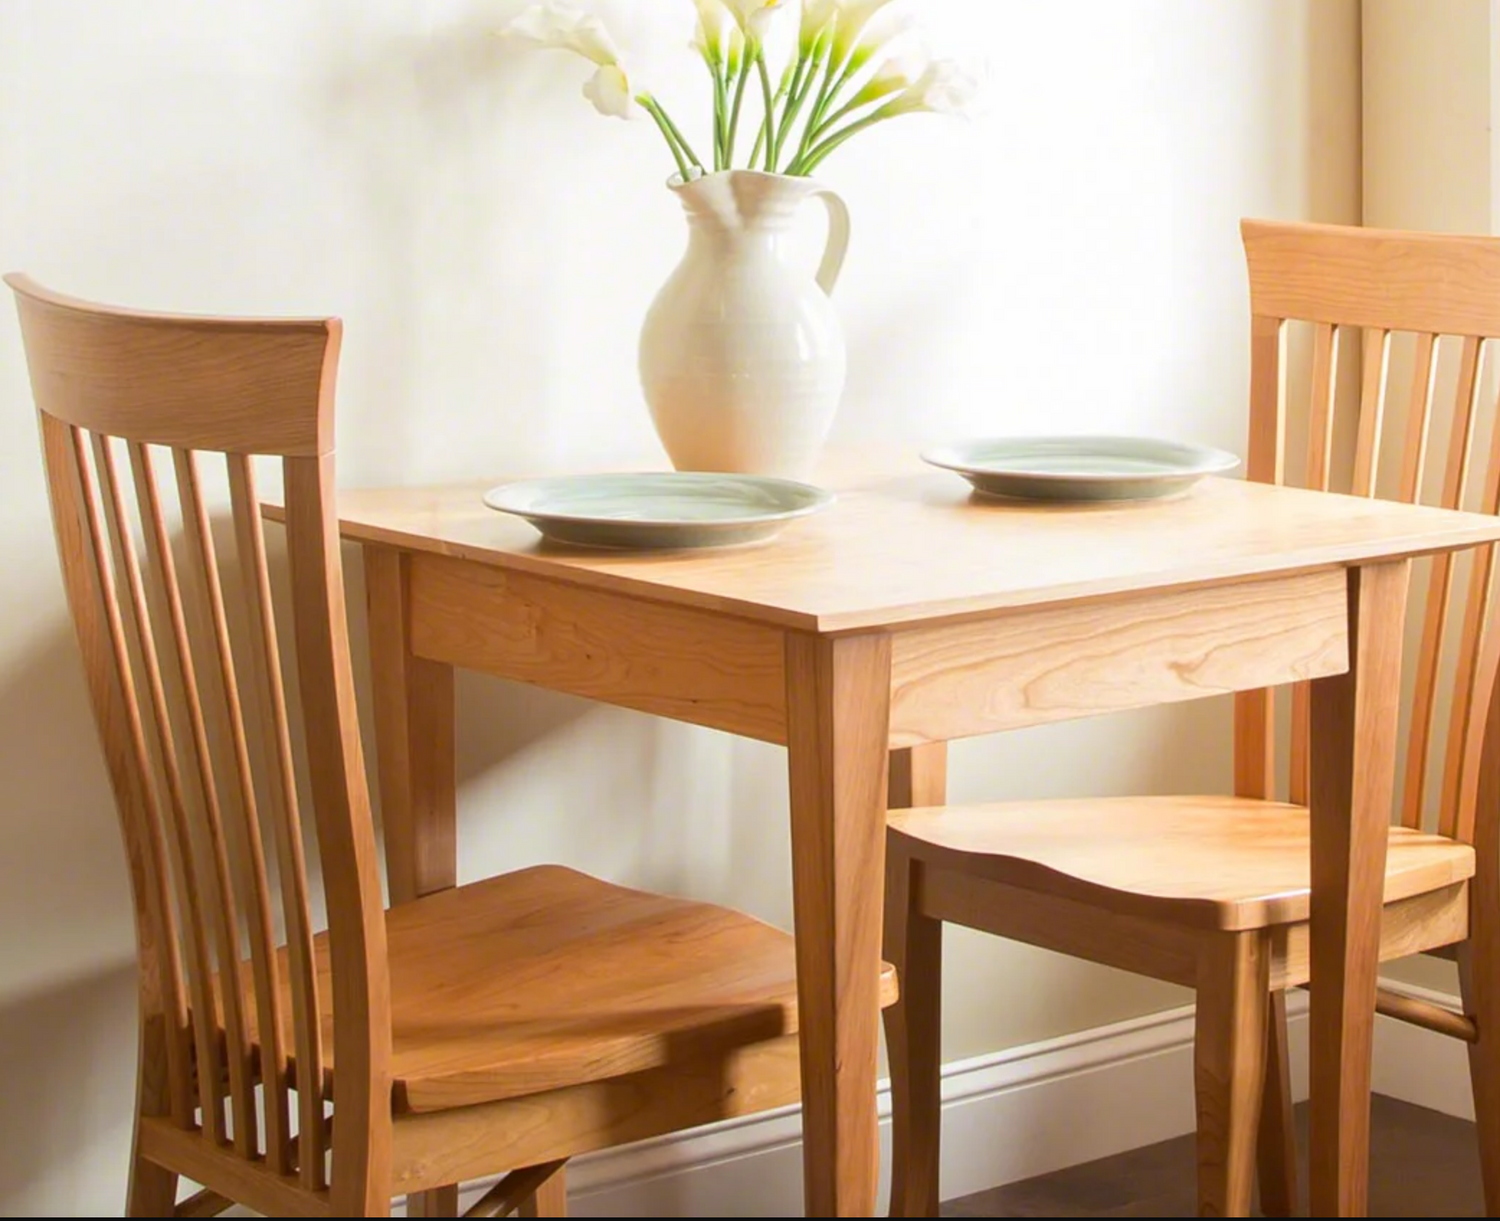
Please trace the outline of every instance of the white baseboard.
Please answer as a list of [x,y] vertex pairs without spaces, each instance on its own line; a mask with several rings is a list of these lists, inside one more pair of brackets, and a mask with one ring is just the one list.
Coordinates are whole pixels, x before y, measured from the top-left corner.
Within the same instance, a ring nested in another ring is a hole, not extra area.
[[[957,1197],[1187,1133],[1194,1127],[1191,1059],[1194,1010],[1189,1006],[946,1065],[944,1070],[942,1196]],[[803,1216],[800,1127],[797,1108],[789,1108],[576,1159],[569,1166],[569,1210],[575,1216]],[[882,1082],[880,1097],[882,1163],[880,1213],[887,1207],[883,1191],[889,1180],[889,1087]],[[1295,1067],[1305,1038],[1306,997],[1294,994],[1289,1005]]]
[[[942,1196],[958,1197],[1185,1134],[1194,1130],[1192,1067],[1193,1007],[1185,1007],[950,1064],[944,1068]],[[569,1166],[569,1210],[574,1216],[802,1216],[803,1203],[798,1109],[787,1108],[576,1159]],[[1466,1118],[1473,1118],[1465,1048],[1456,1040],[1382,1016],[1377,1019],[1373,1085],[1377,1092]],[[1288,1003],[1294,1096],[1306,1097],[1307,994],[1294,991]],[[882,1146],[882,1214],[889,1180],[889,1095],[883,1082],[880,1095]],[[1452,1007],[1454,997],[1388,982],[1392,989]],[[476,1184],[464,1195],[476,1197],[485,1185]]]
[[[1190,1048],[1193,1015],[1188,1008],[945,1066],[943,1086],[943,1196],[949,1198],[1179,1134],[1192,1126]],[[759,1116],[719,1126],[713,1133],[668,1137],[642,1148],[616,1151],[570,1165],[570,1210],[579,1216],[803,1216],[799,1115],[793,1108],[774,1117]],[[889,1087],[881,1083],[882,1183],[889,1183]]]

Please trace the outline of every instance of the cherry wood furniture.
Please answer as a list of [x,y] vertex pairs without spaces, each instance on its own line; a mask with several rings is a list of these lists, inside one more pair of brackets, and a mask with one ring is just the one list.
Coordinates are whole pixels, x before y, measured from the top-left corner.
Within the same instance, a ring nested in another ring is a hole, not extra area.
[[[1311,997],[1316,1059],[1313,1196],[1316,1210],[1358,1212],[1363,1200],[1373,983],[1396,704],[1394,666],[1409,559],[1500,539],[1500,522],[1487,516],[1232,479],[1207,479],[1180,499],[1112,505],[1028,505],[975,500],[959,477],[926,468],[910,454],[834,479],[839,502],[758,547],[668,554],[594,552],[544,545],[530,526],[486,509],[482,485],[344,491],[337,502],[344,535],[364,545],[385,831],[393,891],[404,897],[452,887],[456,873],[453,670],[460,666],[787,746],[801,1056],[806,1207],[809,1215],[869,1215],[877,1197],[876,1087],[887,806],[941,804],[945,741],[1073,717],[1315,679],[1313,727],[1318,779],[1310,800],[1315,873],[1308,954],[1323,987]],[[1251,461],[1260,469],[1272,437],[1258,436]]]
[[[1195,1066],[1200,1214],[1249,1216],[1259,1131],[1261,1210],[1289,1216],[1297,1200],[1283,990],[1314,980],[1313,1126],[1324,1139],[1312,1163],[1314,1216],[1333,1206],[1361,1207],[1368,1103],[1364,1066],[1326,1053],[1334,1022],[1363,1050],[1373,1008],[1468,1042],[1488,1212],[1500,1211],[1500,802],[1500,633],[1486,630],[1491,616],[1493,547],[1460,558],[1441,555],[1427,573],[1425,596],[1410,599],[1413,638],[1404,736],[1396,737],[1405,570],[1397,564],[1360,569],[1351,587],[1353,673],[1297,684],[1290,702],[1289,802],[1275,802],[1274,701],[1266,690],[1243,692],[1236,701],[1234,797],[1142,797],[943,807],[939,785],[920,775],[892,803],[925,807],[891,812],[886,957],[897,965],[904,997],[887,1015],[893,1082],[896,1211],[906,1215],[938,1215],[941,928],[946,920],[1197,988]],[[1500,511],[1500,434],[1481,380],[1485,338],[1500,336],[1500,240],[1245,221],[1252,322],[1249,478],[1273,485],[1287,482],[1287,320],[1311,322],[1310,382],[1293,401],[1310,406],[1299,476],[1305,487],[1328,489],[1336,468],[1351,493]],[[1376,988],[1375,961],[1437,949],[1459,958],[1463,1014]],[[1384,427],[1393,332],[1415,332],[1410,374],[1395,402],[1403,417]],[[1349,334],[1363,347],[1357,400],[1337,403],[1337,346]],[[1434,410],[1440,335],[1449,334],[1457,378]],[[1440,470],[1425,478],[1435,417],[1446,436]],[[1392,791],[1395,757],[1404,760],[1400,795]],[[1266,629],[1281,629],[1280,613],[1266,609]],[[1351,751],[1364,782],[1345,773]],[[1353,798],[1355,823],[1337,815]]]
[[[582,1152],[797,1100],[796,971],[791,936],[733,910],[618,887],[559,866],[537,866],[417,899],[399,861],[390,881],[398,905],[385,909],[354,700],[333,492],[333,393],[339,322],[165,316],[87,305],[12,275],[37,406],[62,568],[124,837],[134,894],[140,982],[140,1065],[128,1207],[131,1216],[212,1215],[235,1201],[272,1216],[378,1216],[403,1192],[413,1214],[453,1211],[457,1182],[509,1171],[469,1212],[563,1215],[563,1162]],[[290,599],[273,594],[250,454],[282,459]],[[327,916],[327,931],[315,931],[302,823],[310,809]],[[878,967],[864,996],[891,1000],[893,974]],[[213,513],[216,474],[224,478],[229,513]],[[179,1175],[206,1189],[177,1204]]]

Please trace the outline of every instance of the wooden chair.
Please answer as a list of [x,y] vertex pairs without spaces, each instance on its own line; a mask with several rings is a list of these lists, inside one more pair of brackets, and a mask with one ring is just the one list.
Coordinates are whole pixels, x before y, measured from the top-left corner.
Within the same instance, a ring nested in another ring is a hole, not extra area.
[[[619,887],[558,866],[532,867],[385,909],[354,700],[334,500],[333,405],[340,322],[170,316],[103,307],[57,295],[12,275],[40,427],[61,564],[125,842],[134,898],[140,981],[139,1082],[128,1205],[130,1215],[211,1215],[234,1201],[273,1216],[387,1216],[394,1194],[412,1193],[413,1212],[451,1209],[459,1181],[509,1172],[470,1212],[564,1215],[563,1162],[583,1152],[795,1101],[800,1094],[794,956],[790,935],[729,909]],[[272,594],[251,455],[281,459],[291,591],[288,605]],[[317,933],[300,813],[311,804],[327,928]],[[281,631],[291,618],[301,705],[287,699]],[[213,470],[224,471],[229,513],[222,531],[211,518]],[[178,1204],[178,1176],[205,1188]]]
[[[1285,1029],[1285,989],[1308,983],[1309,854],[1308,787],[1309,699],[1305,683],[1290,698],[1289,801],[1275,801],[1274,692],[1241,693],[1235,707],[1235,797],[1129,797],[944,807],[941,747],[894,757],[891,804],[890,814],[885,958],[896,965],[903,997],[885,1015],[893,1085],[894,1137],[893,1214],[936,1215],[938,1202],[941,928],[948,921],[1196,988],[1195,1070],[1200,1213],[1245,1216],[1251,1204],[1258,1122],[1261,1205],[1268,1215],[1288,1215],[1296,1197]],[[1311,324],[1311,381],[1303,483],[1327,490],[1334,470],[1355,496],[1387,493],[1410,503],[1433,483],[1442,506],[1500,510],[1500,430],[1479,421],[1485,340],[1500,335],[1500,239],[1245,221],[1241,230],[1248,262],[1252,319],[1248,478],[1284,481],[1288,320]],[[1493,549],[1428,562],[1425,596],[1409,600],[1419,643],[1410,660],[1403,786],[1388,844],[1381,960],[1427,951],[1458,958],[1464,1012],[1460,1014],[1380,990],[1377,1009],[1468,1042],[1488,1212],[1500,1210],[1500,729],[1494,710],[1500,632],[1490,631]],[[1393,332],[1414,332],[1412,381],[1397,398],[1407,415],[1403,427],[1383,428]],[[1359,398],[1353,418],[1337,408],[1338,346],[1351,329],[1363,346]],[[1458,357],[1451,411],[1433,411],[1439,350]],[[1435,480],[1425,478],[1434,415],[1446,415],[1446,456]],[[1488,456],[1476,455],[1475,436],[1490,436]]]

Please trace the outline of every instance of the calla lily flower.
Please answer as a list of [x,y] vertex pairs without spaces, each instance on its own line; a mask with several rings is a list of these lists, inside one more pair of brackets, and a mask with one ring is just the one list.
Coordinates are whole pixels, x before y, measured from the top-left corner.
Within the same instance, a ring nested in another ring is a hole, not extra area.
[[724,24],[728,15],[721,0],[693,0],[698,12],[698,22],[691,45],[712,67],[722,62],[724,53]]
[[[807,177],[856,134],[900,114],[923,112],[964,113],[979,93],[977,78],[954,61],[936,61],[895,48],[913,19],[887,9],[894,0],[691,0],[697,23],[691,46],[706,65],[713,94],[711,167],[718,172],[736,166],[736,138],[743,114],[750,114],[758,132],[746,165],[772,173]],[[632,80],[616,42],[599,17],[573,0],[533,0],[501,33],[540,47],[567,51],[588,61],[594,69],[581,91],[599,113],[624,120],[647,114],[657,125],[685,182],[710,171],[660,100]],[[786,62],[766,40],[771,24],[790,10],[798,23]],[[751,111],[743,110],[747,92],[752,94]],[[758,80],[759,104],[752,97]]]
[[835,22],[839,14],[839,0],[804,0],[799,33],[799,48],[804,55],[808,54],[814,49],[818,42]]
[[510,22],[504,32],[546,48],[571,51],[600,66],[618,65],[620,57],[616,44],[598,17],[575,8],[561,0],[549,0],[529,6]]
[[583,94],[601,114],[628,120],[638,117],[639,111],[626,71],[618,64],[607,64],[600,66],[583,87]]
[[501,32],[544,48],[563,50],[579,55],[596,66],[596,71],[583,87],[583,94],[602,115],[627,119],[636,117],[639,108],[653,117],[675,160],[682,180],[686,181],[703,171],[702,163],[661,104],[649,92],[634,90],[615,42],[598,17],[561,0],[543,0],[522,11]]
[[873,17],[893,0],[839,0],[839,10],[833,36],[834,59],[841,60],[853,49]]
[[845,72],[851,75],[861,69],[879,52],[909,31],[915,25],[915,18],[909,13],[885,13],[877,16],[865,29],[849,55]]
[[624,119],[637,118],[636,99],[616,44],[599,18],[558,0],[548,0],[525,9],[506,28],[506,33],[526,40],[544,48],[570,51],[596,65],[596,71],[583,87],[583,94],[602,115]]
[[766,30],[772,18],[786,0],[721,0],[743,35],[748,46],[758,46],[763,43]]
[[937,60],[928,65],[921,75],[881,109],[889,116],[920,111],[953,114],[968,114],[979,93],[979,80],[954,60]]
[[922,78],[929,65],[929,58],[925,53],[911,52],[904,55],[892,57],[883,62],[849,102],[847,109],[851,110],[895,93],[907,91]]

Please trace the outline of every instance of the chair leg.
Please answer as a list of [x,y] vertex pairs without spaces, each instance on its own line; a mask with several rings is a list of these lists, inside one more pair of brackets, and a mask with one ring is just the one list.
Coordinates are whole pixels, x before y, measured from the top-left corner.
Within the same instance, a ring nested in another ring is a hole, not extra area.
[[178,1187],[178,1174],[150,1161],[140,1153],[141,1117],[166,1114],[168,1107],[168,1075],[165,1039],[165,1019],[159,1014],[143,1014],[139,1032],[134,1126],[125,1215],[133,1217],[169,1217],[174,1214]]
[[1267,1013],[1265,1081],[1257,1146],[1257,1160],[1261,1213],[1266,1216],[1282,1217],[1295,1215],[1298,1198],[1296,1148],[1287,1036],[1286,993],[1278,990],[1270,993]]
[[1479,1038],[1468,1046],[1486,1216],[1500,1216],[1500,965],[1493,956],[1475,953],[1474,941],[1470,940],[1459,947],[1457,957],[1465,1012],[1475,1021]]
[[407,1201],[407,1217],[412,1218],[453,1218],[459,1215],[458,1206],[459,1186],[454,1184],[422,1192],[409,1194]]
[[130,1169],[126,1210],[126,1217],[170,1217],[174,1214],[178,1185],[178,1175],[147,1159],[137,1152],[133,1152]]
[[559,1166],[519,1207],[518,1212],[521,1217],[532,1218],[559,1218],[567,1216],[566,1167]]
[[939,1211],[942,922],[922,915],[912,904],[912,875],[916,865],[900,846],[900,836],[892,835],[888,844],[883,957],[897,969],[900,999],[883,1011],[892,1090],[893,1152],[891,1180],[890,1216],[937,1216]]
[[1270,955],[1266,937],[1260,932],[1215,935],[1205,941],[1198,972],[1195,1042],[1199,1214],[1206,1216],[1249,1216],[1251,1206],[1257,1132],[1265,1070]]

